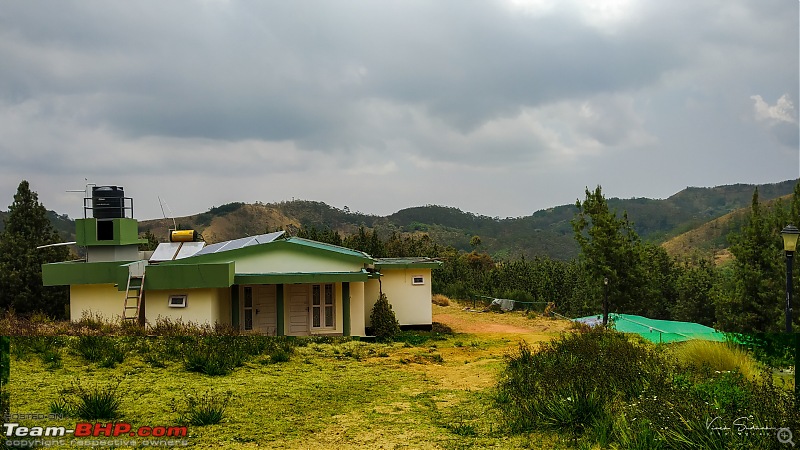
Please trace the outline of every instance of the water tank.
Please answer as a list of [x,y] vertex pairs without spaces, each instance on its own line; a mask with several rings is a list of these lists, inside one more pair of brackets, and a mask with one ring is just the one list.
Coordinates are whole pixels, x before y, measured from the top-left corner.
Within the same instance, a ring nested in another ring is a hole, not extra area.
[[124,191],[123,187],[115,186],[94,186],[92,189],[92,205],[93,217],[99,219],[103,219],[124,218]]

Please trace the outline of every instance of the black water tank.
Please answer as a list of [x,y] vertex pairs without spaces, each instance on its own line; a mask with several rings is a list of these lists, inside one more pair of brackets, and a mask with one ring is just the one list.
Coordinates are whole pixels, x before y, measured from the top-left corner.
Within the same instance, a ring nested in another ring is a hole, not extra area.
[[93,217],[99,219],[124,218],[124,191],[123,187],[115,186],[94,186],[92,189],[92,203]]

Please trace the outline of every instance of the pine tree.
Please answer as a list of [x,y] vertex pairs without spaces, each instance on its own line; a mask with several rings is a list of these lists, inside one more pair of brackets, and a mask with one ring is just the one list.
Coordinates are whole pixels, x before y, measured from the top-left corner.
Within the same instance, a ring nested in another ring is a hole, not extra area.
[[380,293],[379,297],[374,305],[370,315],[371,327],[374,335],[380,341],[386,342],[391,341],[400,333],[400,328],[396,316],[388,299],[384,293]]
[[576,240],[581,248],[581,257],[590,276],[595,281],[597,288],[596,296],[598,305],[604,278],[608,278],[609,311],[633,313],[641,311],[642,301],[649,301],[642,296],[641,287],[644,277],[640,261],[639,238],[624,212],[621,219],[617,217],[615,212],[610,211],[599,185],[593,193],[586,189],[584,202],[577,201],[576,206],[579,210],[572,222]]
[[38,195],[30,190],[29,183],[23,179],[19,186],[5,222],[5,228],[0,236],[0,307],[4,310],[12,309],[18,313],[25,315],[39,311],[56,318],[64,318],[69,296],[65,287],[44,287],[42,281],[42,264],[66,260],[69,254],[68,247],[61,246],[38,249],[35,247],[61,242],[59,235],[48,219],[45,208],[38,200]]
[[741,232],[731,236],[732,245],[730,249],[735,258],[731,280],[733,291],[728,298],[720,298],[717,307],[717,321],[723,330],[738,332],[777,332],[781,330],[783,301],[782,246],[775,220],[780,213],[772,214],[760,204],[757,188],[752,197],[751,209],[747,221]]

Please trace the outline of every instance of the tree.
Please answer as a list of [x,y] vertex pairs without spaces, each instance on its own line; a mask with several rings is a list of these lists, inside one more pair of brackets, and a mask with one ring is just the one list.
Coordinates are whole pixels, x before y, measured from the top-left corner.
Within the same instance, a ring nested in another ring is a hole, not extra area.
[[147,243],[139,244],[138,249],[141,251],[152,251],[156,249],[159,245],[159,241],[157,237],[148,229],[144,234],[139,237],[147,240]]
[[643,277],[639,256],[639,238],[624,212],[621,219],[617,217],[615,212],[611,212],[599,186],[592,192],[586,189],[584,202],[576,201],[578,212],[572,222],[576,240],[581,248],[581,256],[592,279],[596,281],[598,303],[604,278],[608,279],[608,295],[610,306],[609,311],[637,312],[641,309],[642,301],[648,301],[640,294]]
[[386,295],[381,292],[379,297],[373,307],[370,316],[371,326],[373,334],[380,341],[392,341],[400,332],[399,324]]
[[753,193],[751,208],[746,223],[739,234],[731,235],[732,244],[730,250],[735,257],[732,274],[732,292],[728,298],[720,298],[717,308],[717,322],[725,331],[746,332],[776,332],[781,330],[783,303],[783,273],[781,264],[783,260],[782,247],[775,218],[783,213],[771,213],[763,208],[759,201],[758,188]]
[[68,292],[65,287],[44,287],[42,281],[42,264],[66,260],[69,254],[68,247],[60,246],[37,249],[37,247],[61,242],[59,235],[47,218],[47,210],[38,200],[38,195],[30,190],[29,183],[24,180],[20,184],[5,221],[5,228],[0,236],[0,308],[7,310],[11,308],[18,313],[25,315],[40,311],[57,318],[65,318],[68,301]]
[[674,320],[700,323],[707,326],[713,326],[715,318],[714,290],[718,283],[718,275],[712,260],[701,258],[695,261],[685,261],[678,272],[676,283],[677,298],[671,312]]

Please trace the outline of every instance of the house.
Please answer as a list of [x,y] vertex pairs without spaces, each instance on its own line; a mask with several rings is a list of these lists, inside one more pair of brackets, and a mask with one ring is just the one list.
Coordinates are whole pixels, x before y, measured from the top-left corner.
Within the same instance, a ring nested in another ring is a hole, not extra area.
[[365,336],[371,310],[381,291],[386,294],[402,328],[431,328],[431,272],[440,262],[426,258],[374,258],[362,252],[338,246],[295,237],[286,237],[282,231],[208,245],[198,241],[193,230],[172,231],[170,243],[163,243],[151,254],[139,251],[138,223],[133,217],[133,201],[123,195],[121,187],[93,187],[91,198],[84,199],[85,218],[76,220],[76,243],[86,249],[85,260],[46,264],[42,267],[44,285],[69,285],[71,320],[77,321],[87,313],[111,320],[120,319],[150,325],[162,318],[202,324],[229,324],[241,330],[282,336],[323,335]]

